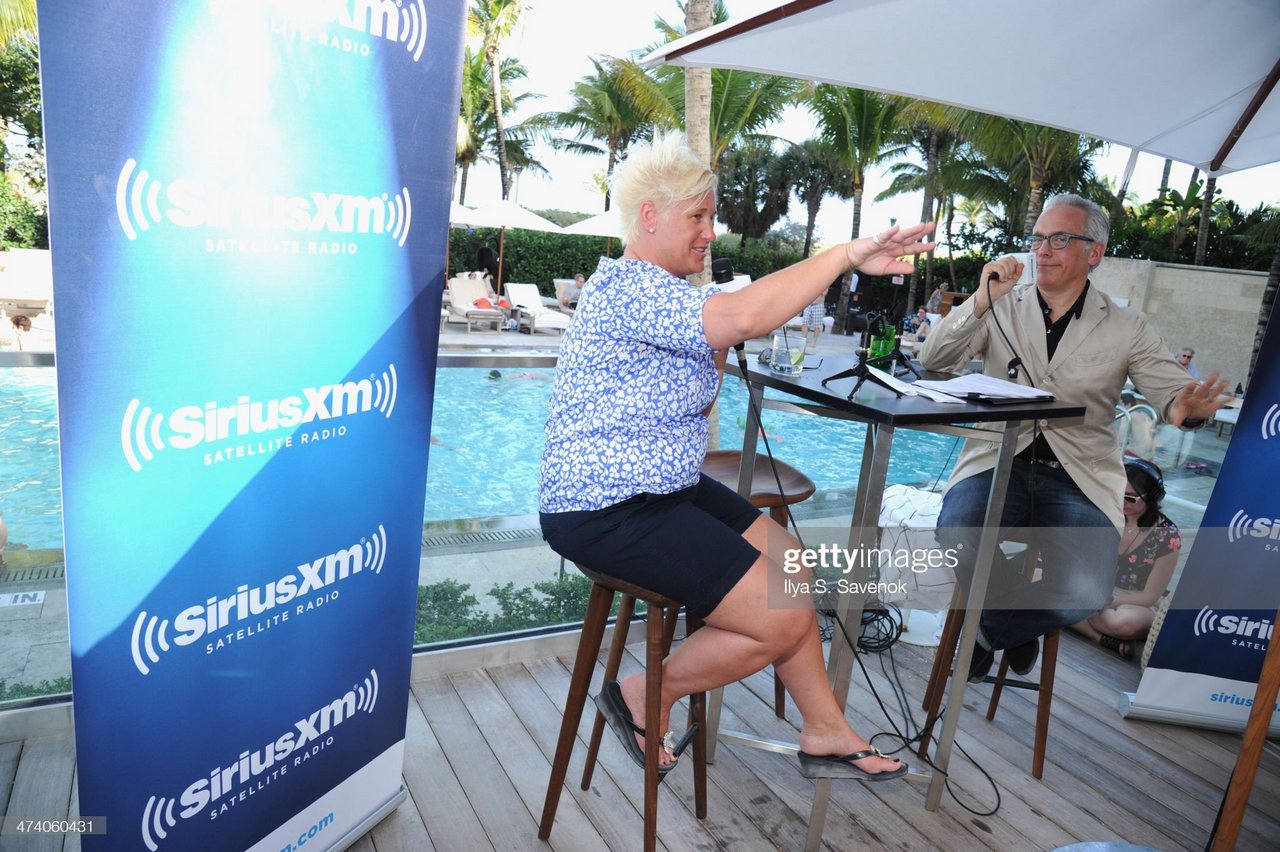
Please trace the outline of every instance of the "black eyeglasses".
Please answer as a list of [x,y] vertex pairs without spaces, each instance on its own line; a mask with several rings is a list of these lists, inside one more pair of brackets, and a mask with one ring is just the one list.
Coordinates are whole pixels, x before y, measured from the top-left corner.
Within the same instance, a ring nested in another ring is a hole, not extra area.
[[1039,235],[1033,235],[1027,238],[1026,243],[1028,248],[1032,251],[1036,251],[1047,240],[1053,250],[1061,250],[1066,249],[1072,240],[1076,240],[1088,243],[1093,243],[1097,241],[1085,236],[1066,232],[1056,232],[1047,236]]
[[1141,500],[1145,499],[1144,495],[1132,494],[1125,493],[1123,497],[1125,503],[1134,504]]

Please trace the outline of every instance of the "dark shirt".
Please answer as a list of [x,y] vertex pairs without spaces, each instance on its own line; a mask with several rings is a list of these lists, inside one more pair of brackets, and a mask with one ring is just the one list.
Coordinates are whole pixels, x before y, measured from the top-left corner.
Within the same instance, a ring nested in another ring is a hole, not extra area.
[[[1036,293],[1042,313],[1046,335],[1047,359],[1051,361],[1061,340],[1065,334],[1067,328],[1072,319],[1077,319],[1082,315],[1086,295],[1090,285],[1088,280],[1074,304],[1056,322],[1051,320],[1051,310],[1037,288]],[[1033,442],[1018,455],[1023,458],[1057,462],[1057,458],[1043,434],[1037,430]]]

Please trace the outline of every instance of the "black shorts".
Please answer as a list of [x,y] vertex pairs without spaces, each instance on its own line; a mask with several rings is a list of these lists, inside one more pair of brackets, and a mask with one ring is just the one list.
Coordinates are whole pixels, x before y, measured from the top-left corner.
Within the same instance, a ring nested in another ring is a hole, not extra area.
[[703,474],[696,485],[670,494],[641,494],[600,510],[539,514],[544,538],[555,552],[594,571],[638,585],[681,602],[699,617],[707,617],[757,560],[761,554],[740,535],[762,514],[747,499]]

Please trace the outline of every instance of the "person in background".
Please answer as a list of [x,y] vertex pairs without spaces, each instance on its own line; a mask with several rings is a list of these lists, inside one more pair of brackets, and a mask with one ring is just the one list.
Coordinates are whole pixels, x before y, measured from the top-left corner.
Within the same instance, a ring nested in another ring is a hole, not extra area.
[[1192,378],[1196,379],[1200,379],[1200,374],[1198,368],[1192,364],[1192,360],[1195,354],[1195,350],[1189,346],[1184,346],[1179,352],[1176,361],[1185,368]]
[[943,282],[940,286],[933,291],[925,303],[925,309],[927,313],[940,314],[941,310],[944,293],[949,289],[949,282]]
[[904,322],[904,334],[911,339],[922,341],[927,337],[931,324],[928,318],[925,306],[921,305],[915,314],[908,317]]
[[559,304],[563,307],[571,309],[576,309],[585,281],[584,275],[581,272],[575,275],[573,282],[565,286],[558,300]]
[[495,251],[488,245],[482,245],[477,248],[476,264],[478,270],[483,273],[483,277],[489,288],[491,298],[496,299],[501,289],[501,283],[499,279],[499,270],[498,257]]
[[592,297],[583,301],[561,343],[540,471],[539,520],[549,547],[567,559],[681,601],[706,624],[681,642],[664,662],[660,719],[645,719],[645,675],[604,683],[595,702],[635,763],[644,766],[643,737],[662,737],[661,771],[668,772],[682,749],[668,729],[671,708],[680,698],[735,682],[772,664],[804,719],[799,738],[801,772],[807,776],[884,780],[905,774],[906,764],[884,756],[849,725],[828,684],[820,634],[810,599],[785,603],[784,578],[806,583],[807,571],[783,574],[783,553],[799,543],[744,498],[699,471],[708,447],[708,412],[717,395],[726,354],[733,345],[776,330],[824,293],[831,279],[855,267],[875,276],[912,271],[900,257],[925,252],[934,244],[920,242],[933,223],[889,230],[834,247],[730,293],[713,284],[696,288],[684,278],[703,271],[714,238],[716,173],[692,151],[682,135],[670,132],[632,150],[613,179],[613,195],[627,238],[621,259],[604,258],[591,277]]
[[[826,291],[824,290],[804,309],[801,316],[802,320],[801,333],[806,352],[811,352],[815,351],[819,339],[824,328]],[[812,343],[810,343],[809,336],[812,329]]]
[[1153,622],[1156,604],[1165,593],[1174,573],[1181,544],[1180,532],[1176,524],[1163,514],[1159,503],[1165,493],[1161,471],[1155,464],[1140,458],[1130,458],[1125,461],[1126,482],[1123,509],[1125,523],[1121,536],[1111,601],[1104,609],[1071,626],[1075,630],[1125,659],[1133,658],[1133,642],[1145,639]]
[[[998,649],[1005,651],[1012,670],[1023,676],[1036,664],[1040,635],[1088,618],[1111,601],[1113,563],[1125,524],[1122,495],[1125,475],[1113,422],[1122,389],[1129,378],[1168,424],[1185,429],[1202,428],[1230,398],[1215,373],[1202,383],[1189,379],[1141,312],[1118,304],[1088,280],[1090,272],[1102,261],[1109,236],[1109,217],[1096,203],[1075,195],[1059,195],[1046,201],[1028,243],[1036,262],[1035,283],[1017,287],[1024,265],[1014,256],[1004,256],[983,266],[975,294],[948,313],[922,344],[919,361],[926,369],[953,372],[983,352],[985,374],[1048,390],[1060,401],[1085,407],[1083,418],[1023,421],[1019,432],[1000,527],[1031,528],[1042,560],[1042,579],[1032,583],[998,549],[968,677],[982,682]],[[971,582],[999,447],[994,442],[968,439],[950,478],[937,523],[937,542],[960,556],[955,572],[965,587]]]

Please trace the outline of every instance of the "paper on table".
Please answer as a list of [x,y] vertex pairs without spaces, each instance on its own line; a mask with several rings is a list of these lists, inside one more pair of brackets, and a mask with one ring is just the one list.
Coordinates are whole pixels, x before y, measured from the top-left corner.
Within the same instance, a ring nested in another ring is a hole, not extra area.
[[891,388],[905,395],[922,395],[934,402],[945,403],[962,403],[965,401],[952,395],[929,388],[920,387],[920,383],[911,384],[903,381],[882,370],[872,367],[867,367],[869,371]]
[[977,373],[973,373],[942,381],[923,380],[916,382],[915,386],[939,391],[961,397],[975,396],[998,399],[1049,400],[1053,399],[1053,395],[1040,389]]

